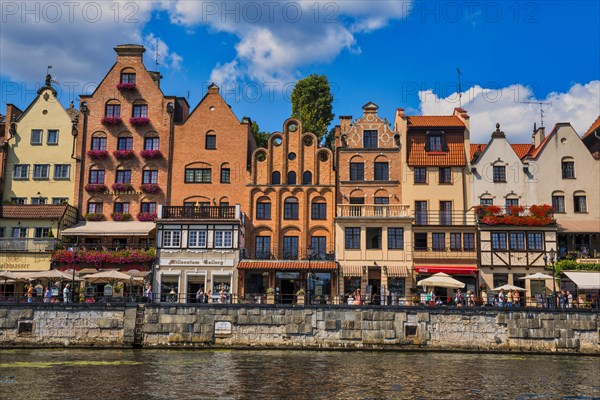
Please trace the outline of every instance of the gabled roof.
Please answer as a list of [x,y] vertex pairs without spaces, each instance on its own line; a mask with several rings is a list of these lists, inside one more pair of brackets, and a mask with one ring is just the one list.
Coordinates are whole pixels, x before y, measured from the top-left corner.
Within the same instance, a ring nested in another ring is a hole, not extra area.
[[598,117],[595,121],[590,127],[586,133],[584,134],[582,138],[585,138],[592,135],[593,133],[594,132],[600,128],[600,116],[598,116]]
[[0,218],[13,219],[61,219],[69,206],[67,203],[63,205],[0,205]]
[[529,155],[531,158],[535,158],[539,155],[541,151],[545,146],[553,135],[554,135],[557,130],[559,123],[556,123],[550,133],[547,135],[537,148],[533,148],[530,153]]
[[450,133],[446,134],[447,152],[426,152],[425,145],[427,139],[425,134],[413,135],[409,138],[408,145],[408,158],[407,163],[411,166],[462,166],[466,165],[466,158],[464,145],[464,141],[462,133]]
[[362,107],[363,110],[367,110],[371,109],[378,110],[379,106],[373,102],[369,102]]
[[409,116],[407,119],[408,123],[408,127],[465,127],[464,123],[459,117],[455,116]]
[[[529,154],[533,147],[533,145],[529,144],[509,144],[519,159],[522,159]],[[472,161],[477,150],[478,146],[481,146],[480,150],[483,152],[487,147],[487,144],[470,144],[470,158]]]
[[487,146],[487,144],[475,144],[471,143],[470,146],[470,159],[473,160],[476,150],[477,152],[478,147],[480,147],[480,150],[483,152]]

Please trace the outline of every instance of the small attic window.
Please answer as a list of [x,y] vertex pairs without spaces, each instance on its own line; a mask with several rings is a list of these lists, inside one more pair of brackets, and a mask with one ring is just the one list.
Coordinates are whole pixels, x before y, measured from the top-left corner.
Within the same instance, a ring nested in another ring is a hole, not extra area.
[[122,72],[121,74],[120,83],[126,83],[135,84],[136,82],[136,74],[132,72]]
[[448,148],[445,136],[443,132],[428,132],[425,145],[425,150],[428,152],[447,152]]

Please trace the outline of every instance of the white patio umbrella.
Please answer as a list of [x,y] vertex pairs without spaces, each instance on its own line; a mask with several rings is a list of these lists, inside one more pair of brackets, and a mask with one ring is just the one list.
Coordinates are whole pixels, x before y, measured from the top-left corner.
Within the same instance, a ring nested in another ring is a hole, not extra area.
[[417,286],[430,286],[448,288],[464,288],[465,284],[455,279],[444,273],[440,272],[417,282]]
[[492,289],[492,291],[498,291],[502,290],[502,289],[506,291],[510,290],[517,291],[526,291],[526,289],[524,288],[508,284],[506,284],[499,287]]
[[108,271],[103,271],[98,273],[85,276],[86,277],[82,278],[90,283],[103,283],[126,282],[130,282],[131,276],[115,270],[110,270]]
[[0,271],[0,279],[1,279],[5,281],[11,280],[16,281],[24,280],[26,279],[22,273],[16,273],[11,271],[3,270],[5,271]]
[[[45,279],[52,281],[57,281],[62,280],[69,281],[73,280],[73,276],[58,270],[50,270],[46,271],[39,271],[28,273],[26,274],[26,278],[30,280]],[[75,281],[81,281],[81,279],[75,276]]]
[[518,279],[525,280],[538,280],[553,279],[553,277],[549,275],[540,272],[520,278]]

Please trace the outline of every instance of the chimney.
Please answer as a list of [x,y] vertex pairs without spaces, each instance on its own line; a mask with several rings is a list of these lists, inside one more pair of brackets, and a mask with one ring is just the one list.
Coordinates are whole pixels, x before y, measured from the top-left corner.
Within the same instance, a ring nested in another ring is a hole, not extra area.
[[363,115],[364,117],[371,116],[377,117],[377,113],[379,106],[372,102],[369,102],[363,106]]
[[465,124],[466,128],[470,131],[470,117],[465,109],[456,107],[454,110],[453,115],[458,117]]
[[120,45],[117,45],[114,49],[117,54],[117,60],[128,57],[141,58],[143,57],[143,53],[147,50],[141,45],[129,44],[124,44]]
[[216,84],[212,83],[211,84],[208,88],[208,93],[211,94],[219,94],[220,89],[219,88]]
[[534,148],[538,148],[544,140],[545,138],[545,127],[541,126],[534,131],[532,136],[532,140]]
[[353,116],[340,116],[340,127],[342,132],[346,132],[349,131],[351,125],[352,117]]
[[148,71],[148,72],[152,78],[152,79],[156,84],[160,89],[160,85],[161,79],[164,77],[159,73],[161,72],[153,71]]

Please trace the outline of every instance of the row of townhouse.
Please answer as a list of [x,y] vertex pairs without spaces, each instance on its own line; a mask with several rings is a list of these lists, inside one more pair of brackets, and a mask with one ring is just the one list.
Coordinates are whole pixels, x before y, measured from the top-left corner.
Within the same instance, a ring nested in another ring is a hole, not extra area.
[[[361,117],[342,116],[336,129],[335,151],[319,146],[316,136],[303,130],[301,120],[287,119],[281,130],[270,135],[267,148],[256,148],[249,117],[238,119],[213,84],[193,111],[184,98],[164,95],[160,87],[161,74],[145,69],[142,45],[117,45],[117,60],[92,95],[82,95],[79,109],[61,107],[49,76],[32,104],[23,112],[9,104],[2,139],[2,202],[0,221],[0,269],[36,269],[51,268],[94,271],[99,267],[153,271],[153,289],[164,300],[176,294],[180,301],[194,301],[197,290],[256,299],[273,287],[281,302],[293,302],[299,289],[307,290],[314,301],[339,301],[360,289],[363,294],[411,298],[417,293],[416,281],[433,273],[444,272],[466,283],[466,289],[478,293],[483,284],[493,288],[506,283],[525,284],[519,278],[544,270],[544,257],[552,248],[562,256],[597,257],[600,244],[600,199],[599,120],[581,139],[569,124],[557,124],[547,136],[543,127],[535,130],[531,144],[510,144],[498,125],[488,144],[471,144],[469,115],[459,107],[450,116],[409,116],[397,108],[393,123],[378,115],[378,106],[370,101],[363,108]],[[547,282],[526,281],[529,296],[545,291]],[[156,261],[122,254],[145,254],[156,247]],[[48,253],[59,237],[67,250]],[[99,252],[111,253],[100,265],[91,257]],[[555,214],[539,205],[552,204]],[[77,252],[76,261],[64,253]]]

